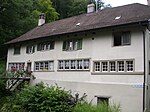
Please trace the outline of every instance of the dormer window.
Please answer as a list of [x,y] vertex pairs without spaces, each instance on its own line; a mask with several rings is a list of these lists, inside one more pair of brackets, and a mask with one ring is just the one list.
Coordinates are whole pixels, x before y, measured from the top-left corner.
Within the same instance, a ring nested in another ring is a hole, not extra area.
[[128,31],[124,32],[117,32],[113,34],[113,45],[115,46],[119,46],[130,45],[131,43],[131,33]]
[[63,42],[63,51],[68,51],[81,50],[82,48],[82,39],[77,39],[79,40],[68,40]]

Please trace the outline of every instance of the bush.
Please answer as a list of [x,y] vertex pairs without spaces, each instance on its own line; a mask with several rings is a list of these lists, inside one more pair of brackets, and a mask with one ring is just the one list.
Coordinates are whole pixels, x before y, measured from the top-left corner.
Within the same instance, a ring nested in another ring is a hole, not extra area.
[[31,86],[27,86],[20,92],[16,95],[16,100],[14,100],[14,105],[11,107],[15,110],[20,110],[20,109],[24,110],[28,112],[30,111],[31,112],[72,112],[74,106],[72,102],[71,104],[71,95],[70,91],[66,91],[63,89],[57,86],[52,86],[48,87],[44,86],[43,82],[38,84],[32,87]]
[[108,105],[107,103],[103,103],[98,105],[93,105],[90,103],[85,102],[83,103],[78,103],[75,107],[73,112],[121,112],[120,107],[120,105],[114,105],[116,104]]

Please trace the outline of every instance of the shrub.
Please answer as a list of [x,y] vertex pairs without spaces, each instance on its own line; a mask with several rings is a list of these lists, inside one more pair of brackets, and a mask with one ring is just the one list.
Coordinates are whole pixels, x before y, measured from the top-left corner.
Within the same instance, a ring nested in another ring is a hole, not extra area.
[[71,102],[70,97],[71,99],[71,95],[70,91],[66,91],[60,87],[56,86],[49,86],[51,87],[44,86],[43,82],[38,84],[32,87],[30,86],[26,86],[22,91],[18,93],[16,97],[17,101],[16,100],[15,105],[14,107],[19,109],[22,108],[28,112],[28,111],[33,112],[72,112],[74,106]]

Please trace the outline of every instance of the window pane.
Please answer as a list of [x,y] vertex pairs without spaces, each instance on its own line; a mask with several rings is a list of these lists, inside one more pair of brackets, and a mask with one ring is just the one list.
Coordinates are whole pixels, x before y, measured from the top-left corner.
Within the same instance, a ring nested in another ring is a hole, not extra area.
[[14,47],[14,54],[20,54],[20,46],[16,46],[18,47]]
[[69,64],[70,66],[69,60],[66,60],[65,63],[65,69],[69,69]]
[[94,62],[94,70],[95,72],[100,71],[100,62]]
[[89,60],[84,60],[83,66],[84,64],[84,69],[89,69]]
[[54,70],[54,63],[55,62],[51,61],[49,63],[49,70],[52,71]]
[[114,33],[114,46],[120,46],[121,44],[121,33]]
[[63,69],[64,63],[62,60],[60,61],[59,62],[59,69]]
[[126,67],[127,71],[133,71],[133,61],[126,61]]
[[102,62],[102,71],[108,71],[108,63],[106,62]]
[[118,61],[118,71],[124,71],[124,61]]
[[82,69],[83,64],[82,66],[82,60],[77,60],[77,69]]
[[110,71],[116,71],[115,61],[109,63],[110,67]]
[[71,60],[71,69],[76,69],[76,60]]
[[130,45],[131,41],[131,36],[130,32],[123,32],[122,37],[122,45]]

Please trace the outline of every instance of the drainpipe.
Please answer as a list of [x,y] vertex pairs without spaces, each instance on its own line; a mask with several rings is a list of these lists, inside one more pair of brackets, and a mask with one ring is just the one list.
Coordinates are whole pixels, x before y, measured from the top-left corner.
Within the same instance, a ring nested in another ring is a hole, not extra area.
[[144,76],[143,89],[143,112],[146,112],[145,105],[145,74],[146,76],[145,71],[145,31],[143,31],[143,54],[144,68]]

